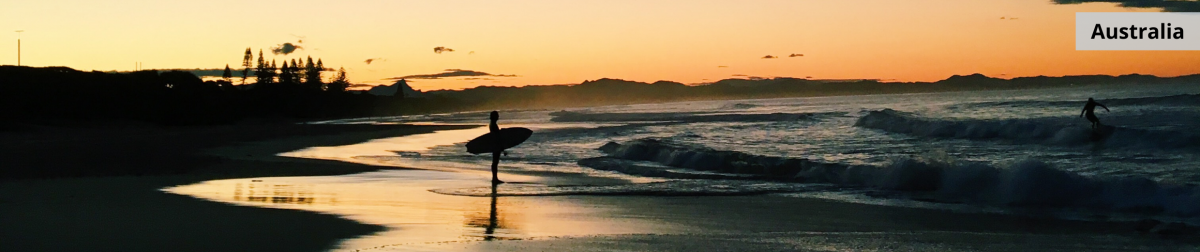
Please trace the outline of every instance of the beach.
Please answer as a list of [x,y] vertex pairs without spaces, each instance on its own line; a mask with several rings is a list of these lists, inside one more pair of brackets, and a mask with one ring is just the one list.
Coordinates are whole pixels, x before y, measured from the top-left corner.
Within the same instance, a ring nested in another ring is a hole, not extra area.
[[[44,136],[60,132],[51,130],[15,135],[25,142],[7,141],[5,160],[22,161],[30,165],[92,167],[99,169],[126,164],[158,165],[181,174],[132,175],[100,177],[55,178],[0,181],[0,251],[322,251],[331,247],[337,240],[382,231],[381,227],[356,223],[334,215],[299,211],[240,207],[162,192],[161,188],[215,179],[262,176],[301,176],[346,174],[377,170],[383,168],[337,162],[275,157],[276,153],[309,146],[349,144],[380,137],[429,132],[434,130],[463,127],[405,126],[325,126],[265,124],[177,129],[116,130],[110,129],[78,130],[56,136]],[[238,158],[207,155],[206,151],[222,146],[235,146],[244,150]],[[270,139],[268,145],[245,144]]]
[[[338,146],[382,138],[474,127],[470,126],[381,126],[377,128],[313,132],[246,141],[232,141],[214,147],[193,149],[196,154],[217,159],[185,174],[44,179],[3,181],[0,186],[0,250],[9,251],[550,251],[736,251],[759,250],[782,251],[894,251],[1195,251],[1198,242],[1187,238],[1138,233],[1130,223],[1058,220],[1045,218],[860,204],[782,195],[713,196],[593,195],[480,197],[439,194],[428,191],[441,188],[486,187],[485,173],[417,170],[336,161],[281,157],[275,154],[316,146]],[[170,188],[229,182],[290,184],[286,181],[336,181],[361,177],[379,178],[382,173],[392,177],[372,184],[354,180],[346,184],[361,186],[387,185],[393,194],[358,197],[353,194],[338,194],[339,201],[329,205],[322,196],[334,182],[314,185],[314,197],[285,193],[305,191],[292,189],[273,190],[260,202],[250,202],[248,195],[188,196],[168,192]],[[501,174],[516,179],[504,186],[526,186],[542,184],[598,183],[596,179],[547,178],[555,173]],[[411,214],[371,213],[372,209],[389,211],[401,207]],[[387,216],[419,219],[420,223],[398,221]],[[353,210],[362,204],[387,207]]]

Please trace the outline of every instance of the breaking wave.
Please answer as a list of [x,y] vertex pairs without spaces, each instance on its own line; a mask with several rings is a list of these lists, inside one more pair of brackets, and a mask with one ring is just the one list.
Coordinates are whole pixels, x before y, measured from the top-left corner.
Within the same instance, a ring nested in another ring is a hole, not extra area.
[[1101,139],[1093,140],[1092,130],[1086,125],[1068,123],[1063,120],[1055,118],[988,120],[976,120],[966,119],[958,120],[925,118],[889,109],[878,111],[870,111],[856,122],[854,126],[923,137],[954,138],[979,140],[1000,139],[1013,141],[1019,143],[1029,143],[1053,145],[1081,145],[1095,143],[1101,143],[1105,146],[1125,148],[1156,148],[1163,149],[1187,147],[1200,147],[1200,136],[1190,133],[1166,130],[1152,130],[1121,127],[1113,127],[1111,134]]
[[697,112],[648,113],[591,113],[567,111],[550,112],[552,122],[669,122],[689,123],[710,122],[751,122],[804,120],[817,119],[823,116],[833,115],[838,113],[781,113],[759,114],[717,114]]
[[[741,174],[741,179],[750,179],[838,185],[844,187],[864,187],[927,195],[944,202],[1006,206],[1083,208],[1129,212],[1163,214],[1189,217],[1200,216],[1200,186],[1166,184],[1142,177],[1119,177],[1085,176],[1058,169],[1040,161],[1028,160],[1001,167],[977,163],[950,163],[917,159],[902,159],[883,166],[837,164],[804,159],[755,155],[732,151],[725,151],[649,138],[623,143],[609,143],[599,148],[608,156],[580,160],[579,164],[586,167],[645,176],[673,178],[718,178],[729,181],[731,175],[718,175],[706,172]],[[699,172],[680,172],[679,168],[691,169]]]

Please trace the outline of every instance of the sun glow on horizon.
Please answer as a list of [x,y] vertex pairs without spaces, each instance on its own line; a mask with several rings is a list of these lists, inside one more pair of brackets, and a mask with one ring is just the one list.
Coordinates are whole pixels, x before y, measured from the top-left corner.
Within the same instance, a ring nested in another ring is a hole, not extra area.
[[[742,76],[832,79],[880,79],[902,81],[937,81],[953,75],[982,74],[1001,78],[1095,74],[1144,74],[1172,76],[1200,73],[1200,51],[1074,51],[1074,12],[1114,12],[1159,10],[1124,8],[1111,3],[1057,5],[1048,0],[988,1],[928,0],[916,1],[856,0],[852,1],[648,1],[565,2],[561,1],[354,1],[341,3],[318,1],[210,1],[203,3],[147,1],[50,1],[7,2],[0,10],[0,28],[21,32],[23,66],[65,66],[83,70],[130,70],[140,61],[145,69],[240,67],[243,49],[262,50],[267,59],[321,58],[331,68],[345,67],[353,83],[390,84],[394,77],[425,76],[407,79],[412,87],[423,90],[458,89],[484,85],[501,86],[568,84],[604,78],[650,82],[665,80],[692,84]],[[0,44],[0,64],[16,64],[16,33],[8,33]],[[302,46],[289,55],[275,55],[270,50],[287,42]]]

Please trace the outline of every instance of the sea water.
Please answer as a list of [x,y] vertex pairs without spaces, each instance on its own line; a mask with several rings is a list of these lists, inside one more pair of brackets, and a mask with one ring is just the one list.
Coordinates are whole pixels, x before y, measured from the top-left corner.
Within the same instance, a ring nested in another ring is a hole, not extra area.
[[[622,178],[658,178],[628,185],[582,186],[513,186],[501,194],[524,195],[601,194],[723,195],[770,193],[880,204],[1017,212],[1035,209],[1103,218],[1158,218],[1195,222],[1200,215],[1200,126],[1200,85],[1144,85],[1133,84],[1046,89],[684,102],[544,110],[500,111],[500,127],[530,127],[536,132],[527,142],[508,151],[500,170],[575,173]],[[467,154],[462,143],[486,129],[440,132],[439,144],[343,157],[360,162],[440,169],[488,170],[491,158]],[[449,123],[487,124],[488,111],[478,112],[329,121],[321,123]],[[1102,124],[1114,127],[1110,133],[1095,136],[1088,121],[1080,116],[1082,107],[1089,96],[1111,109],[1095,111]],[[477,188],[446,188],[433,191],[444,194],[481,196],[490,192]],[[404,137],[380,142],[408,141]]]

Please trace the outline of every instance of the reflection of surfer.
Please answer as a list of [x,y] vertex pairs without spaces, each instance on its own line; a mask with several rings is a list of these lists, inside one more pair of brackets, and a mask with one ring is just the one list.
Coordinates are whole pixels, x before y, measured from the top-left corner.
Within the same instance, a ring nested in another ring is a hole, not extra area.
[[1107,107],[1102,104],[1096,102],[1091,98],[1089,98],[1082,111],[1080,117],[1086,116],[1086,117],[1092,124],[1092,129],[1095,130],[1100,124],[1098,118],[1094,114],[1094,109],[1097,105],[1105,109],[1106,111],[1111,112]]
[[[498,165],[500,160],[501,154],[505,151],[501,149],[497,148],[492,152],[492,163],[491,168],[493,177],[492,179],[492,183],[495,184],[503,183],[503,181],[499,180],[497,175],[498,171]],[[497,111],[492,111],[490,114],[489,133],[499,134],[500,129],[498,126],[497,122],[499,118],[499,115]]]

